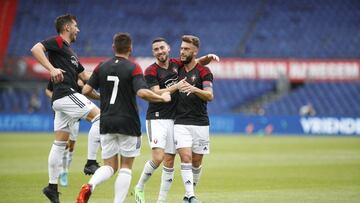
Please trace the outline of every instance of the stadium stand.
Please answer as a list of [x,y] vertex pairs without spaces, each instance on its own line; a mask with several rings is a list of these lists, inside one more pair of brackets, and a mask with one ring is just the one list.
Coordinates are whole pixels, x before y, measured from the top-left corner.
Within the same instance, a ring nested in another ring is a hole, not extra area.
[[[78,40],[73,46],[80,57],[91,57],[108,56],[112,55],[111,44],[111,36],[118,31],[130,32],[134,40],[134,56],[151,56],[150,43],[153,38],[160,36],[167,38],[172,47],[172,55],[177,57],[180,38],[183,34],[191,33],[200,37],[202,42],[200,54],[213,52],[222,57],[265,58],[345,59],[358,59],[360,55],[358,48],[360,44],[360,1],[356,0],[333,1],[325,0],[229,0],[225,1],[217,0],[208,1],[204,0],[155,0],[151,1],[143,0],[134,1],[128,0],[109,0],[105,2],[92,0],[66,0],[51,2],[44,0],[18,0],[14,23],[12,27],[10,41],[7,52],[8,56],[22,57],[31,55],[29,51],[34,43],[48,36],[56,35],[53,23],[55,17],[66,12],[75,14],[78,18],[81,31]],[[318,115],[341,115],[348,116],[360,114],[360,106],[356,99],[360,97],[360,84],[356,82],[325,82],[318,83],[312,82],[293,90],[274,101],[262,105],[267,115],[298,115],[300,107],[308,102],[312,103]],[[275,81],[261,80],[222,80],[216,80],[214,87],[215,100],[208,105],[210,113],[232,112],[240,106],[252,102],[261,96],[273,92],[275,88]],[[32,90],[23,90],[16,91],[9,88],[0,88],[1,112],[27,112]],[[50,112],[50,102],[40,90],[38,96],[41,102],[40,112]],[[145,111],[147,107],[146,102],[140,101],[139,106],[140,112]]]
[[270,103],[264,106],[266,115],[299,115],[299,109],[304,105],[311,103],[316,111],[316,114],[322,116],[353,116],[360,115],[360,107],[358,103],[359,98],[360,94],[360,83],[349,82],[347,83],[328,83],[326,82],[322,83],[309,83],[290,92],[277,100]]
[[[212,0],[210,4],[207,0],[183,1],[178,0],[170,1],[155,0],[151,1],[141,0],[137,1],[125,0],[120,1],[110,0],[105,2],[81,0],[77,1],[66,0],[49,3],[45,0],[19,0],[15,22],[12,31],[8,55],[24,56],[29,55],[29,50],[34,42],[55,34],[53,27],[53,20],[65,10],[78,16],[81,32],[78,41],[75,46],[80,56],[107,56],[111,54],[111,35],[119,31],[126,31],[134,34],[134,56],[149,56],[150,41],[154,38],[162,35],[168,39],[172,47],[178,47],[181,34],[192,33],[199,36],[202,40],[201,53],[216,52],[221,56],[229,57],[240,56],[244,57],[287,58],[358,58],[360,54],[357,50],[360,44],[360,34],[358,26],[360,15],[360,2],[356,0],[337,1],[319,0],[314,1],[276,0],[263,1],[231,0],[226,1]],[[177,49],[173,48],[173,54],[178,55]]]

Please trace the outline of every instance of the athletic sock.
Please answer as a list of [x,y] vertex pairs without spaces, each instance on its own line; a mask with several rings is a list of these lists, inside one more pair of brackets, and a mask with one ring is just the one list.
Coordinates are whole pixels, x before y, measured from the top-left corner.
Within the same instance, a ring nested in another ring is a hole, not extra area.
[[181,174],[183,182],[185,189],[185,196],[190,197],[194,196],[193,178],[192,169],[192,164],[190,163],[181,163]]
[[96,160],[97,156],[97,152],[100,146],[100,140],[99,119],[94,119],[94,120],[88,134],[88,159],[91,160]]
[[139,180],[136,186],[138,189],[143,190],[144,190],[144,186],[145,184],[157,168],[157,167],[153,161],[147,161],[145,165]]
[[200,165],[198,168],[192,167],[193,177],[193,182],[194,180],[193,186],[194,184],[194,190],[197,185],[200,179],[202,166]]
[[65,149],[64,154],[63,152],[62,163],[62,172],[66,172],[68,168],[68,157],[69,149]]
[[160,190],[158,198],[158,200],[165,201],[166,201],[167,197],[167,195],[171,187],[173,181],[174,175],[174,168],[168,168],[164,166],[163,167],[163,168],[161,180]]
[[70,152],[69,150],[67,161],[67,171],[70,167],[70,165],[72,161],[73,153],[75,152]]
[[49,183],[52,184],[56,184],[58,183],[58,179],[60,172],[60,166],[62,161],[62,157],[64,153],[66,146],[67,141],[57,141],[55,140],[52,145],[48,158],[48,163]]
[[126,168],[121,168],[123,169],[120,169],[117,177],[115,183],[115,189],[114,193],[115,195],[114,202],[124,202],[128,192],[130,185],[132,176],[132,172],[130,169]]
[[90,185],[92,185],[92,191],[94,191],[95,187],[105,181],[109,179],[114,173],[114,171],[112,167],[107,165],[103,165],[105,166],[101,166],[100,168],[96,170],[94,174],[91,178],[89,182]]

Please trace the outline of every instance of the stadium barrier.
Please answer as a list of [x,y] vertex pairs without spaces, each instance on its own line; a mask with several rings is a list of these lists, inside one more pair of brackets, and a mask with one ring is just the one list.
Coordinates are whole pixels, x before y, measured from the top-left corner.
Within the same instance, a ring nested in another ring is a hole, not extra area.
[[[282,76],[286,76],[291,82],[303,82],[307,80],[318,81],[355,81],[360,80],[360,60],[342,60],[338,59],[334,60],[330,59],[325,60],[315,59],[307,60],[309,59],[251,59],[229,58],[224,58],[219,62],[213,62],[208,65],[213,73],[216,79],[277,79]],[[26,57],[22,59],[27,65],[27,74],[35,78],[49,78],[49,74],[46,69],[41,66],[34,58]],[[87,71],[92,71],[98,64],[106,59],[102,57],[90,57],[79,59]],[[145,68],[153,63],[155,59],[148,57],[138,57],[133,59],[143,68]]]
[[[210,129],[211,133],[232,134],[259,135],[313,135],[337,135],[360,136],[360,117],[311,117],[289,116],[248,116],[232,114],[228,114],[224,115],[210,115]],[[49,114],[0,114],[0,132],[49,132],[53,131],[53,115]],[[88,122],[82,121],[80,125],[80,131],[85,132],[89,131],[90,125]],[[145,115],[141,115],[142,128],[142,132],[145,132]]]

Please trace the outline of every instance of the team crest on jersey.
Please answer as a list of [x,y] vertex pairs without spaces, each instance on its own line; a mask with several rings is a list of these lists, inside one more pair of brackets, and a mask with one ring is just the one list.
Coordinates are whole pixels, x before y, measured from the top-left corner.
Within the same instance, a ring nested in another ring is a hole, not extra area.
[[178,73],[178,71],[176,67],[174,67],[172,68],[173,72]]
[[78,60],[75,56],[71,56],[70,59],[72,64],[76,66],[77,68],[79,63]]
[[191,80],[193,83],[196,79],[196,76],[194,75],[191,76]]

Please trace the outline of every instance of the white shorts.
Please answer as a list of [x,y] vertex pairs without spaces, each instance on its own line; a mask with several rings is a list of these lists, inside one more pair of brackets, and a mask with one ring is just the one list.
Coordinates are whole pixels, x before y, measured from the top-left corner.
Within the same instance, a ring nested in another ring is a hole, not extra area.
[[80,121],[76,121],[78,122],[74,122],[74,123],[69,125],[70,131],[70,135],[69,139],[72,141],[76,141],[78,136],[79,131],[79,127]]
[[118,154],[124,157],[135,157],[140,155],[141,141],[141,137],[138,137],[120,134],[101,134],[100,136],[100,140],[102,151],[102,157],[103,159],[107,159],[112,157],[117,154]]
[[201,154],[209,154],[210,152],[209,130],[209,126],[182,125],[176,124],[175,124],[174,127],[174,136],[176,149],[183,148],[188,148],[190,147],[194,153]]
[[155,148],[159,148],[164,149],[165,153],[172,154],[176,154],[174,139],[174,120],[170,119],[155,119],[153,120],[146,120],[146,129],[148,137],[149,144],[152,149]]
[[85,118],[88,114],[96,105],[83,95],[78,93],[75,93],[61,98],[54,101],[52,107],[55,112],[54,125],[54,131],[58,131],[59,130],[63,131],[70,132],[70,125],[72,125],[80,119]]

